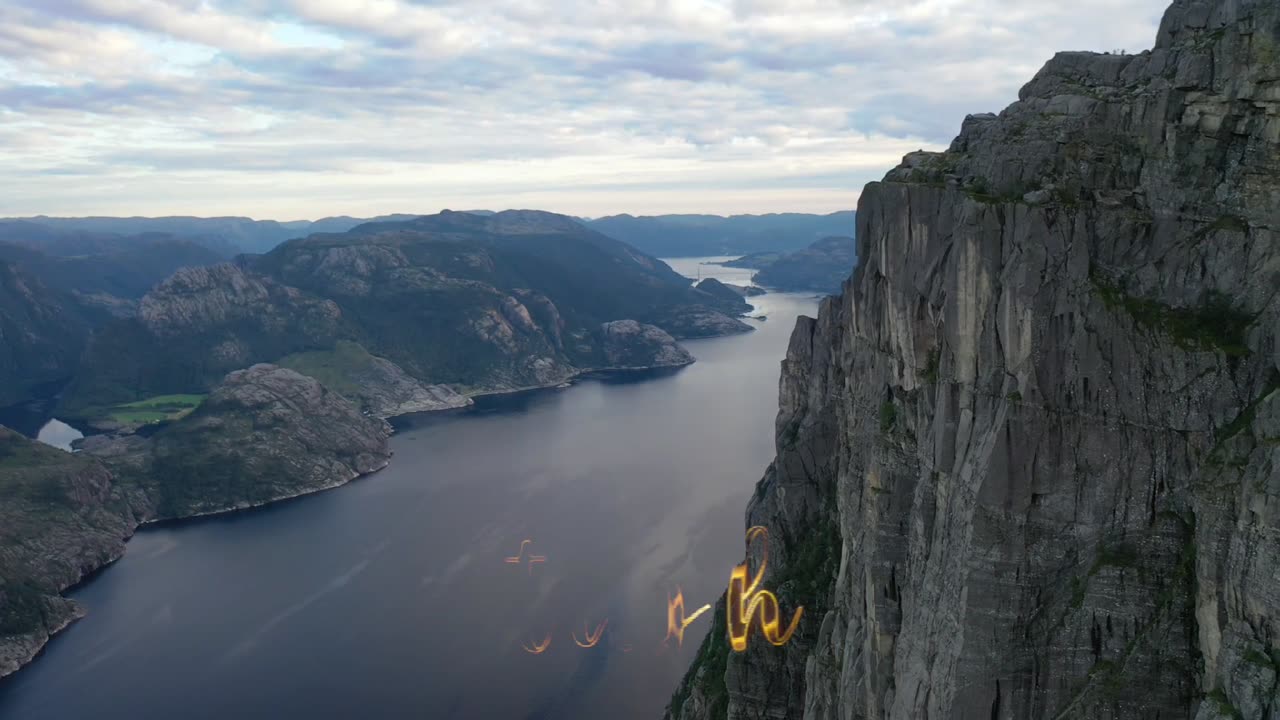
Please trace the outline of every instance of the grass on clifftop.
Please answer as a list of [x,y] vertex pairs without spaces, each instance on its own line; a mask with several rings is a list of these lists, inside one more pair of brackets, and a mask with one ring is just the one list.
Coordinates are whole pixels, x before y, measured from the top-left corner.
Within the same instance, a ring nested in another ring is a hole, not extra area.
[[124,425],[142,425],[173,421],[183,418],[199,406],[205,398],[205,394],[174,394],[155,396],[137,401],[109,407],[95,414],[99,417],[108,418]]

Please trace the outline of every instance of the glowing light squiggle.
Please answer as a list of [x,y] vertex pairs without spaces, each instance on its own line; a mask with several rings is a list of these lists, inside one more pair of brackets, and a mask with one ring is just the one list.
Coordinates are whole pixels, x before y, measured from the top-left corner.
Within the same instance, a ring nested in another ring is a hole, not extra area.
[[786,643],[794,633],[803,614],[803,607],[798,607],[786,631],[780,630],[781,614],[777,597],[771,592],[760,588],[767,567],[768,551],[768,531],[764,527],[756,526],[749,529],[746,536],[747,545],[758,538],[765,540],[758,570],[748,583],[749,570],[747,560],[735,567],[731,573],[728,595],[726,619],[731,645],[736,652],[746,651],[751,625],[758,612],[762,636],[772,645],[780,646]]
[[584,620],[584,632],[586,640],[582,641],[577,638],[575,631],[571,634],[575,642],[579,647],[586,648],[594,647],[598,643],[607,624],[607,618],[596,627],[594,634],[589,631]]
[[[532,543],[532,539],[523,539],[517,555],[504,558],[504,562],[510,564],[519,564],[522,560],[526,546]],[[528,566],[529,574],[532,574],[533,565],[536,563],[545,563],[547,559],[545,555],[540,555],[530,554],[528,557]]]
[[551,643],[551,635],[549,632],[541,643],[533,642],[526,644],[522,644],[522,649],[529,653],[537,655],[542,653],[547,650]]
[[677,588],[675,599],[668,596],[667,633],[664,643],[672,637],[677,639],[678,646],[682,646],[684,632],[687,627],[700,616],[711,609],[711,605],[704,605],[689,616],[685,617],[684,612],[684,600],[681,588]]

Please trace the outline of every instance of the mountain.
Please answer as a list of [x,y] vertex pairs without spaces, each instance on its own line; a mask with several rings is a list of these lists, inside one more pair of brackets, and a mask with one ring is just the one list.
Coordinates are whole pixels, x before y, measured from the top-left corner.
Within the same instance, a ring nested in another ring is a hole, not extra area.
[[[28,245],[51,255],[102,254],[151,236],[166,236],[200,244],[228,259],[238,253],[265,253],[286,241],[320,233],[344,233],[362,224],[411,221],[419,215],[394,214],[362,219],[348,216],[332,216],[313,221],[256,220],[245,217],[86,217],[74,218],[42,216],[0,219],[0,242]],[[615,216],[581,221],[590,228],[631,245],[645,253],[656,256],[686,256],[740,254],[765,250],[797,250],[822,237],[849,233],[854,225],[853,212],[839,212],[826,215],[796,214],[742,215],[726,217],[710,215],[668,215],[652,217]],[[498,214],[487,210],[471,210],[461,214],[489,217]]]
[[14,264],[0,258],[0,407],[14,405],[42,395],[64,382],[72,375],[89,334],[89,326],[81,312],[68,297],[52,290]]
[[[93,254],[117,248],[121,238],[132,236],[165,235],[183,238],[209,248],[227,258],[242,252],[258,253],[268,251],[284,241],[317,232],[343,232],[370,220],[387,221],[404,220],[417,217],[413,215],[388,215],[370,219],[362,219],[343,216],[328,217],[315,221],[293,221],[255,220],[245,217],[219,217],[207,218],[178,216],[149,218],[145,217],[92,217],[70,218],[40,216],[0,220],[0,241],[32,245],[52,254],[91,254],[83,248],[93,248]],[[68,248],[80,247],[82,252],[72,252]]]
[[98,252],[69,256],[51,255],[37,247],[0,242],[0,260],[9,261],[37,278],[47,286],[64,292],[88,295],[104,294],[123,299],[137,299],[178,269],[216,264],[225,259],[216,252],[191,241],[164,236],[133,239],[116,247],[97,248]]
[[841,284],[848,276],[856,262],[855,241],[853,237],[828,237],[815,242],[806,248],[787,254],[752,254],[726,264],[726,266],[755,268],[759,270],[753,277],[753,283],[778,290],[800,292],[817,292],[827,294],[839,292]]
[[144,520],[183,518],[261,505],[337,486],[386,466],[391,458],[386,438],[392,433],[385,421],[362,414],[354,404],[314,379],[285,368],[262,364],[229,373],[194,411],[144,439],[136,435],[95,437],[84,445],[84,453],[102,460],[124,483],[131,508]]
[[[826,299],[817,318],[798,321],[782,371],[775,457],[747,510],[747,526],[767,526],[768,567],[762,586],[777,594],[784,624],[803,606],[798,632],[780,649],[753,632],[745,652],[733,652],[722,624],[709,635],[669,709],[669,717],[912,718],[1275,718],[1280,711],[1280,461],[1280,305],[1280,52],[1280,5],[1273,2],[1177,0],[1164,16],[1154,50],[1135,55],[1061,53],[1052,59],[1001,114],[970,116],[947,152],[912,154],[859,198],[858,265],[842,296]],[[746,554],[759,568],[766,543],[757,539]]]
[[695,287],[700,291],[710,294],[726,305],[737,308],[737,312],[744,313],[751,311],[751,306],[744,298],[748,288],[737,289],[714,278],[706,278],[697,283]]
[[164,519],[177,519],[244,508],[335,487],[385,466],[390,457],[387,439],[391,429],[384,421],[363,415],[356,406],[313,379],[288,369],[260,365],[228,374],[198,409],[147,438],[136,435],[90,437],[75,455],[41,444],[0,426],[0,679],[30,662],[53,635],[84,615],[86,609],[59,594],[123,554],[125,541],[141,523]]
[[[630,319],[681,338],[747,331],[749,327],[726,314],[741,311],[740,298],[731,303],[697,289],[663,263],[563,216],[531,211],[508,211],[487,216],[452,212],[401,222],[368,223],[339,234],[319,234],[285,243],[265,255],[243,256],[232,264],[180,270],[141,300],[136,317],[113,322],[96,335],[62,401],[62,415],[90,420],[111,415],[111,408],[157,396],[204,393],[228,372],[260,362],[305,363],[337,370],[351,382],[371,355],[395,366],[377,377],[407,376],[427,386],[446,386],[452,392],[469,394],[557,384],[583,371],[620,364],[605,324]],[[626,366],[692,361],[686,354],[667,351],[659,335],[645,331]]]
[[820,238],[835,235],[849,235],[855,224],[855,213],[846,211],[823,215],[788,213],[783,214],[719,216],[712,215],[612,216],[586,221],[586,225],[592,229],[627,243],[644,252],[659,257],[680,257],[734,255],[765,251],[785,251],[801,249]]

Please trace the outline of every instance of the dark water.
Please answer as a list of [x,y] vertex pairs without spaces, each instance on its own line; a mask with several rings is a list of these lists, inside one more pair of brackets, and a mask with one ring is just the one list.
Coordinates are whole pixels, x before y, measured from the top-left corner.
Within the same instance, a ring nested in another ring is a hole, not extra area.
[[[667,594],[682,586],[690,611],[723,593],[731,566],[741,557],[744,506],[771,455],[778,371],[795,315],[815,312],[815,298],[771,294],[753,300],[771,318],[750,335],[686,343],[699,362],[675,373],[582,381],[567,389],[482,401],[476,409],[404,423],[392,441],[395,456],[389,469],[337,490],[256,511],[142,531],[131,541],[125,558],[73,594],[91,614],[54,642],[37,662],[0,686],[0,718],[657,718],[709,626],[710,613],[690,626],[683,648],[664,643]],[[545,564],[506,564],[525,537],[534,541],[524,554],[545,555]],[[581,648],[585,628],[606,622],[597,646]],[[520,648],[549,635],[552,644],[538,656]]]

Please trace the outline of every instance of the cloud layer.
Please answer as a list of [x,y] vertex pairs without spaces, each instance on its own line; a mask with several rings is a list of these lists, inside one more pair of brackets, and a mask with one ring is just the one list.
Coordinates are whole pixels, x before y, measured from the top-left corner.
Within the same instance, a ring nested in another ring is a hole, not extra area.
[[897,0],[600,0],[588,3],[551,0],[8,0],[0,15],[0,215],[239,214],[280,219],[476,207],[535,207],[582,215],[613,213],[827,211],[852,208],[863,183],[879,177],[907,151],[946,145],[966,113],[1000,110],[1055,49],[1138,50],[1149,47],[1167,0]]

